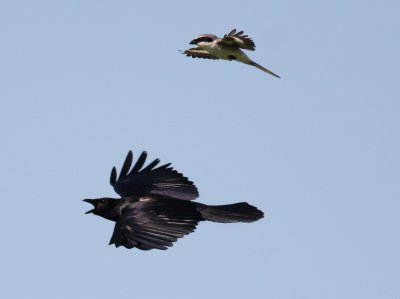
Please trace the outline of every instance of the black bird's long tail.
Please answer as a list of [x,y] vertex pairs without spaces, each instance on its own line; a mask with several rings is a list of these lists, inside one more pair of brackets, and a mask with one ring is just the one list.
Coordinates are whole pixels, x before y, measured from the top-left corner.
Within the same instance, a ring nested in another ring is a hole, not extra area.
[[264,213],[255,207],[245,202],[238,203],[225,205],[211,206],[202,204],[198,206],[198,210],[203,218],[210,221],[223,223],[246,222],[253,222],[263,217]]

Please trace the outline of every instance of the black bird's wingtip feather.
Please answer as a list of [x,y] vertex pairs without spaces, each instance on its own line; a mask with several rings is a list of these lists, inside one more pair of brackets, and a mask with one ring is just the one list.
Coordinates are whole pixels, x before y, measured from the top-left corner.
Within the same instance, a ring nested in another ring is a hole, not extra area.
[[117,174],[116,167],[114,166],[111,171],[110,178],[110,184],[113,185],[115,184],[117,178]]
[[139,157],[135,164],[131,170],[127,175],[132,175],[140,171],[140,170],[143,166],[147,158],[147,152],[145,151],[143,151]]
[[120,171],[119,178],[117,179],[121,179],[121,178],[126,176],[131,166],[133,158],[133,155],[132,151],[129,151],[122,167]]

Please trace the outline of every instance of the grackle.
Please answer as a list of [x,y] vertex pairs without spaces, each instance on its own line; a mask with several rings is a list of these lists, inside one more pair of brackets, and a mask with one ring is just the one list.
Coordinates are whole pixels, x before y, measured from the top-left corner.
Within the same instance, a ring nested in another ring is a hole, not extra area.
[[121,197],[120,199],[110,198],[86,199],[82,200],[89,203],[95,208],[85,213],[91,213],[116,222],[110,243],[117,247],[136,248],[143,250],[157,249],[164,250],[171,246],[179,238],[194,231],[198,222],[207,220],[222,223],[243,222],[253,222],[263,217],[263,212],[245,202],[225,205],[218,205],[212,206],[191,201],[197,198],[199,194],[196,185],[171,167],[170,163],[157,167],[160,160],[156,159],[143,168],[147,156],[147,152],[142,152],[135,165],[131,168],[133,157],[133,153],[129,151],[118,177],[115,166],[111,170],[110,182],[114,189]]

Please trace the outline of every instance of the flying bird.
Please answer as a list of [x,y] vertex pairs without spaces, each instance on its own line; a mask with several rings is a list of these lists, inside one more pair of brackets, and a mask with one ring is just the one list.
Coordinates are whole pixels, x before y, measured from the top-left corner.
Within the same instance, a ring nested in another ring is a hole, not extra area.
[[221,59],[230,61],[235,60],[255,67],[267,73],[279,78],[279,76],[250,59],[242,50],[243,49],[253,51],[255,50],[255,44],[252,39],[245,35],[243,31],[236,32],[235,28],[232,31],[220,38],[212,34],[201,34],[190,42],[191,45],[195,45],[197,46],[181,52],[185,55],[194,58],[200,58],[217,60]]
[[242,222],[253,222],[263,217],[263,212],[245,202],[225,205],[216,205],[212,206],[192,201],[199,196],[198,190],[194,184],[180,173],[175,170],[168,164],[156,167],[161,160],[156,159],[144,167],[147,156],[147,152],[142,152],[137,161],[132,168],[133,155],[130,150],[117,178],[116,167],[112,168],[110,179],[110,183],[121,198],[110,198],[86,199],[82,200],[93,205],[93,209],[86,211],[115,222],[114,230],[109,245],[113,244],[117,247],[136,248],[143,250],[157,249],[164,250],[171,246],[177,239],[194,231],[200,221],[210,221],[223,223]]

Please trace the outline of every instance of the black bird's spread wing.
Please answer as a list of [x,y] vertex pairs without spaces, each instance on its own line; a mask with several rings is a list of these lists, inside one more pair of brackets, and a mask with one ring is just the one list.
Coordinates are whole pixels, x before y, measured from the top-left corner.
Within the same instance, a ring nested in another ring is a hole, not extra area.
[[120,219],[116,222],[110,245],[114,243],[116,247],[123,246],[127,248],[132,248],[136,247],[142,250],[158,249],[163,250],[167,249],[179,238],[194,231],[198,222],[203,219],[195,207],[195,203],[184,201],[166,199],[160,200],[148,197],[144,197],[138,201],[129,204],[122,209]]
[[121,197],[138,197],[155,195],[159,195],[177,199],[192,200],[198,197],[198,190],[194,184],[180,173],[175,170],[168,164],[163,165],[156,168],[160,160],[156,159],[145,167],[143,168],[147,155],[147,154],[144,150],[140,156],[134,166],[131,168],[133,156],[132,152],[130,150],[121,169],[118,179],[117,178],[117,172],[115,167],[113,167],[110,177],[110,183]]
[[236,32],[236,29],[233,29],[232,31],[227,34],[225,34],[223,38],[222,38],[217,42],[219,43],[230,46],[235,46],[244,49],[251,50],[255,50],[255,44],[252,39],[247,36],[249,35],[245,35],[243,34],[244,32],[242,31]]
[[205,50],[195,47],[196,48],[191,48],[187,50],[186,50],[182,53],[185,54],[187,56],[194,58],[198,58],[209,59],[218,60],[219,58],[215,57],[217,56],[212,55]]

